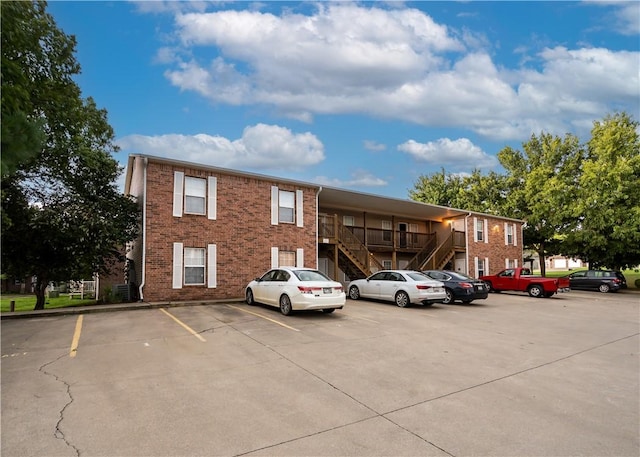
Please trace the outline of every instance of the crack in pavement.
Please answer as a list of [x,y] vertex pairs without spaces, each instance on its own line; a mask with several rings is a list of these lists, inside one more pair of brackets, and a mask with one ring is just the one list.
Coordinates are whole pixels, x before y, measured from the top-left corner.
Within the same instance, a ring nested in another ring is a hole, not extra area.
[[46,371],[46,367],[58,361],[67,356],[65,353],[55,359],[41,366],[38,371],[39,371],[46,375],[54,378],[58,382],[62,383],[66,388],[66,392],[69,398],[69,400],[61,409],[59,413],[59,418],[55,427],[54,438],[64,441],[67,446],[73,449],[78,457],[81,455],[80,450],[69,441],[60,427],[64,418],[64,411],[73,403],[74,399],[71,393],[71,385],[51,372]]

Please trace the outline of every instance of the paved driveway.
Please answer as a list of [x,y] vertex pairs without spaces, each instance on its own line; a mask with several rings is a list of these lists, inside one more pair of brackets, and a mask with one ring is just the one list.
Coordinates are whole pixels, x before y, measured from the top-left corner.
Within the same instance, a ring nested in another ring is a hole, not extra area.
[[274,456],[472,456],[639,456],[639,345],[640,295],[573,292],[548,299],[535,299],[519,294],[494,294],[477,304],[398,308],[390,304],[349,300],[345,309],[330,315],[314,312],[284,317],[276,309],[235,303],[10,320],[2,320],[2,456]]

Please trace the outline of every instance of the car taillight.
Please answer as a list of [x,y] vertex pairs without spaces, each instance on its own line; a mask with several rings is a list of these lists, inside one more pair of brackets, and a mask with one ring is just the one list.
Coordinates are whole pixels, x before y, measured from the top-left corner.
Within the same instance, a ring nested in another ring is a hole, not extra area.
[[461,282],[460,284],[459,282],[460,287],[467,289],[472,288],[473,288],[473,285],[470,283],[465,282]]
[[621,280],[618,278],[614,278],[613,281],[615,283],[621,283]]
[[426,285],[416,285],[417,289],[422,290],[427,290],[432,288],[432,286]]
[[336,292],[341,293],[343,289],[342,286],[337,286],[339,287],[335,287],[333,288]]
[[298,290],[299,289],[301,293],[306,294],[313,294],[322,290],[322,288],[318,287],[314,287],[298,286]]

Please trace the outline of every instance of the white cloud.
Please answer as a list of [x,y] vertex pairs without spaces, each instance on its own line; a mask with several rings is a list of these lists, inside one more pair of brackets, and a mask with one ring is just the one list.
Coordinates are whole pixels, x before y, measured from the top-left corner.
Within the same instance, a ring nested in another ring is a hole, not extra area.
[[379,143],[375,141],[369,140],[364,140],[363,144],[365,149],[371,151],[377,152],[386,150],[387,146],[385,144]]
[[195,11],[202,12],[206,10],[208,2],[204,1],[194,0],[189,1],[185,0],[178,1],[172,0],[141,0],[139,1],[133,1],[138,11],[142,13],[150,13],[154,14],[169,13],[180,13],[188,11]]
[[[522,60],[523,67],[513,69],[497,66],[487,50],[490,45],[484,36],[468,29],[455,30],[436,22],[424,12],[406,7],[385,9],[383,4],[368,7],[355,3],[317,3],[317,10],[310,16],[288,12],[277,15],[255,11],[220,11],[206,14],[192,13],[176,15],[176,33],[184,54],[191,56],[171,65],[165,74],[171,83],[183,90],[193,91],[215,103],[238,105],[256,104],[271,107],[280,115],[306,122],[321,114],[362,114],[379,118],[401,120],[427,126],[470,128],[473,132],[493,140],[519,140],[544,130],[550,133],[563,134],[615,110],[640,111],[640,100],[638,96],[640,53],[596,48],[549,47]],[[168,62],[177,60],[182,53],[165,49],[157,55]],[[202,51],[215,51],[215,57],[196,57]]]
[[456,140],[452,140],[447,138],[442,138],[434,142],[421,143],[411,140],[397,146],[397,150],[410,154],[417,161],[429,163],[435,165],[448,165],[454,168],[492,168],[498,164],[496,157],[487,154],[479,147],[475,145],[467,138],[461,138]]
[[335,178],[329,178],[325,176],[317,176],[311,180],[317,184],[343,188],[360,187],[378,187],[385,186],[389,183],[383,179],[376,177],[366,170],[358,169],[351,173],[351,179],[347,180],[342,180]]
[[625,35],[636,35],[640,34],[640,5],[637,1],[623,0],[589,0],[584,3],[613,8],[613,19],[614,25],[611,29]]
[[145,154],[223,167],[246,169],[258,169],[299,170],[322,162],[325,157],[323,144],[311,133],[294,134],[289,129],[272,125],[258,124],[244,129],[242,137],[233,141],[223,137],[203,134],[190,135],[170,134],[157,136],[129,135],[118,140],[118,145],[127,152]]

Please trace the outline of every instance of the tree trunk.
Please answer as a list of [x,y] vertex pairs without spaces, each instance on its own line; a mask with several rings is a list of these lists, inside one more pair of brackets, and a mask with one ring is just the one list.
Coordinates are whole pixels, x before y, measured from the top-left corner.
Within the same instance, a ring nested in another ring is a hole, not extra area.
[[545,253],[544,248],[542,245],[538,251],[537,251],[539,258],[541,274],[541,276],[545,277],[546,275],[546,270]]
[[45,298],[46,290],[48,282],[42,280],[38,277],[35,288],[36,300],[36,304],[33,310],[43,310],[45,307]]

